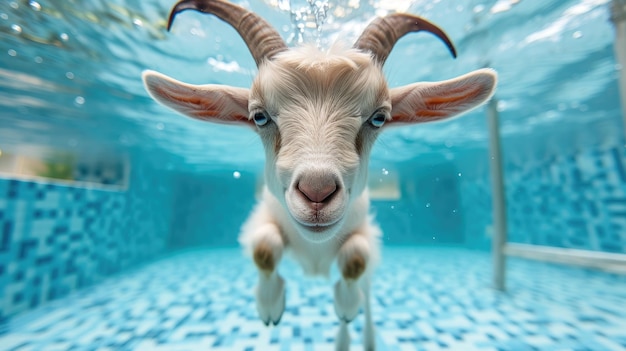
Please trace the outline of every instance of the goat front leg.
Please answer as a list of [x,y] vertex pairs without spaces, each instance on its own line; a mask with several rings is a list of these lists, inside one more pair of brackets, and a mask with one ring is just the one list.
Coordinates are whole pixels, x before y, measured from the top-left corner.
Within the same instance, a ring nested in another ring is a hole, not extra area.
[[[334,303],[335,311],[340,321],[340,327],[336,343],[336,349],[344,351],[349,349],[350,340],[347,327],[347,324],[354,319],[357,315],[361,306],[365,303],[368,314],[366,320],[364,344],[366,350],[374,350],[373,333],[373,328],[369,314],[369,294],[365,294],[361,287],[362,284],[369,284],[369,279],[364,275],[367,275],[366,269],[370,259],[371,247],[364,235],[352,235],[339,249],[337,259],[339,268],[342,276],[335,285],[334,290]],[[369,286],[365,286],[365,293],[369,292]]]
[[269,223],[258,228],[254,234],[255,239],[252,244],[253,259],[259,271],[259,280],[255,292],[257,312],[261,320],[267,325],[271,323],[275,325],[279,323],[285,308],[285,294],[284,279],[278,274],[277,269],[284,248],[284,244],[278,228],[276,225]]

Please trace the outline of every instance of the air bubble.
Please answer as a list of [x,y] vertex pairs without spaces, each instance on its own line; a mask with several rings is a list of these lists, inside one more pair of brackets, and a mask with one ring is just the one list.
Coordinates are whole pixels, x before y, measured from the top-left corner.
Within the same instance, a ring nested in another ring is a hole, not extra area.
[[143,22],[140,19],[136,18],[134,19],[133,20],[133,24],[137,26],[141,26],[139,27],[143,26]]
[[32,0],[30,1],[29,2],[29,6],[35,11],[40,11],[41,9],[41,5],[37,2]]
[[74,75],[72,72],[66,72],[65,76],[67,77],[65,78],[72,80],[70,79],[74,79],[75,76]]
[[583,35],[581,31],[575,31],[572,35],[572,36],[574,39],[578,39],[582,37]]
[[165,126],[164,124],[159,122],[159,123],[156,124],[156,129],[160,130],[164,130]]
[[194,36],[204,37],[204,33],[201,29],[195,28],[191,28],[190,30],[190,34]]
[[508,105],[506,101],[500,100],[498,100],[496,105],[496,109],[498,112],[502,112],[506,110],[507,110]]
[[74,101],[78,105],[82,105],[86,102],[85,101],[84,97],[80,96],[77,96]]
[[66,33],[61,33],[59,36],[61,40],[65,41],[69,40],[69,35]]
[[43,61],[43,59],[39,56],[38,56],[34,58],[34,61],[37,63],[42,63]]
[[10,7],[17,10],[19,8],[19,4],[16,2],[11,2],[10,5]]
[[238,171],[234,171],[233,174],[233,178],[236,179],[240,179],[241,175],[242,174]]
[[13,49],[9,49],[8,52],[9,55],[13,57],[17,56],[17,52]]
[[5,13],[1,13],[0,16],[1,19],[6,20],[10,17]]
[[11,28],[14,31],[12,32],[18,33],[18,34],[22,32],[22,30],[21,26],[17,25],[18,24],[13,24],[12,23]]
[[462,173],[458,173],[458,177],[461,177],[462,175]]
[[389,171],[387,169],[383,168],[382,170],[382,174],[384,175],[388,175],[389,173]]
[[430,203],[426,203],[425,207],[429,208],[431,205]]
[[480,13],[480,12],[484,11],[485,7],[484,5],[480,4],[481,5],[477,5],[473,8],[473,12],[476,13]]

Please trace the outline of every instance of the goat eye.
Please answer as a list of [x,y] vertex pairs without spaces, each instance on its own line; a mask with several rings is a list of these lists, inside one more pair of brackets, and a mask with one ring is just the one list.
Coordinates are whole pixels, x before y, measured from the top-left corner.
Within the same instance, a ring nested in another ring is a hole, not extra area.
[[378,128],[382,127],[386,120],[386,116],[384,113],[380,112],[376,112],[370,119],[370,124],[375,127]]
[[269,120],[268,116],[263,112],[256,112],[253,117],[253,119],[256,125],[259,126],[263,126],[267,124]]

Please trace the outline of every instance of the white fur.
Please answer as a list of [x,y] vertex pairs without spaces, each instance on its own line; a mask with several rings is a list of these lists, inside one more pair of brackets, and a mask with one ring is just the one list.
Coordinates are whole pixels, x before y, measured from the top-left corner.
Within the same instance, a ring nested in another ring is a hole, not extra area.
[[[369,153],[381,129],[370,123],[372,116],[382,113],[387,125],[423,122],[448,118],[473,108],[490,98],[496,83],[495,71],[479,70],[450,81],[438,83],[421,83],[393,89],[388,88],[380,66],[372,60],[368,53],[335,47],[325,53],[310,45],[280,53],[259,65],[259,72],[250,90],[216,86],[192,86],[151,71],[144,72],[144,84],[155,99],[190,117],[222,123],[241,123],[255,128],[262,140],[266,151],[265,186],[260,200],[242,229],[239,241],[251,257],[259,247],[268,248],[276,265],[273,270],[259,268],[259,282],[255,292],[259,316],[266,324],[278,322],[284,310],[285,287],[276,267],[285,250],[290,252],[306,274],[327,276],[334,261],[342,273],[355,260],[364,263],[364,271],[358,276],[343,276],[334,285],[335,310],[341,322],[336,344],[337,350],[347,350],[350,342],[347,325],[363,306],[365,311],[364,346],[366,350],[375,350],[374,329],[369,305],[371,276],[380,256],[380,231],[369,215],[369,197],[366,187]],[[259,111],[264,113],[272,120],[265,125],[254,127],[253,118]],[[329,184],[336,189],[325,200],[315,203],[309,198],[325,194]]]

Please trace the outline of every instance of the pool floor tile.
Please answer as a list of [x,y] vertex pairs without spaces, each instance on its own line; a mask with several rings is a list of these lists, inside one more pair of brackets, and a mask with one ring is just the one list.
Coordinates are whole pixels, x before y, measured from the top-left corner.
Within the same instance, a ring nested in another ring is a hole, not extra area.
[[[22,351],[27,350],[232,350],[236,351],[333,350],[338,323],[332,304],[332,285],[339,275],[334,271],[330,279],[306,278],[292,260],[286,258],[279,269],[287,284],[287,305],[280,325],[268,328],[257,318],[253,294],[257,278],[253,264],[236,249],[201,249],[179,252],[107,279],[103,283],[84,289],[4,322],[0,327],[0,350]],[[377,349],[394,351],[407,350],[626,350],[626,276],[511,258],[508,263],[508,292],[502,293],[490,288],[490,253],[458,248],[389,247],[383,250],[383,261],[376,271],[372,292],[372,307],[376,330]],[[351,350],[361,350],[363,317],[359,316],[350,324]]]

